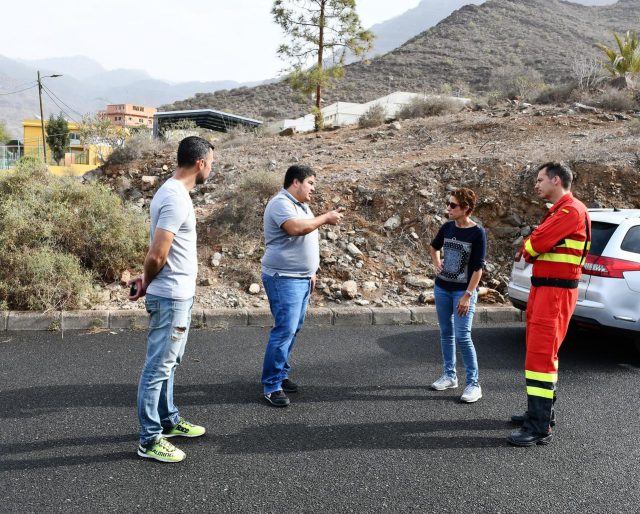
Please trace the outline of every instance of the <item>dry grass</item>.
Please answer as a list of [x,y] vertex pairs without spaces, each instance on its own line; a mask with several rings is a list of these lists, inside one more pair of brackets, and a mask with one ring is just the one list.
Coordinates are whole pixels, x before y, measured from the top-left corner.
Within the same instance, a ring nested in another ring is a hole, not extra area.
[[381,125],[385,122],[386,116],[386,112],[385,108],[381,105],[375,104],[368,109],[358,120],[358,126],[361,128],[370,128],[375,127]]
[[461,102],[452,98],[442,97],[428,97],[424,98],[416,98],[398,112],[397,117],[401,119],[421,118],[456,113],[462,110],[464,106]]

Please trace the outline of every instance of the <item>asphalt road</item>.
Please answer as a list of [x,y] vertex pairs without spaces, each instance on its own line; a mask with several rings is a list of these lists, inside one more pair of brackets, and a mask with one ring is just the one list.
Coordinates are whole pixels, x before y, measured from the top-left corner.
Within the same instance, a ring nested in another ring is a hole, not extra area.
[[193,331],[176,382],[176,402],[185,418],[206,426],[209,432],[201,439],[173,440],[188,453],[185,462],[172,465],[147,461],[136,456],[137,420],[134,406],[138,373],[144,357],[145,332],[64,333],[6,332],[0,336],[0,512],[541,512],[638,512],[640,501],[639,388],[640,357],[633,347],[603,335],[580,335],[567,341],[560,354],[560,391],[554,442],[547,447],[513,448],[506,443],[509,415],[525,409],[523,370],[523,326],[474,328],[484,398],[474,405],[458,402],[462,389],[437,393],[427,387],[440,374],[441,364],[437,330],[412,326],[333,327],[304,329],[294,353],[292,378],[302,386],[287,409],[272,409],[260,400],[259,372],[267,329],[246,327],[225,331]]

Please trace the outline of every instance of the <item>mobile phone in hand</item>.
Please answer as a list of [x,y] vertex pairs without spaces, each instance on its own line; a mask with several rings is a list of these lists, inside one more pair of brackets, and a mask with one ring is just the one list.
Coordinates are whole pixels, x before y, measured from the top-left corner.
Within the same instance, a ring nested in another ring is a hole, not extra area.
[[131,284],[130,291],[130,296],[136,296],[137,292],[137,283],[135,282]]

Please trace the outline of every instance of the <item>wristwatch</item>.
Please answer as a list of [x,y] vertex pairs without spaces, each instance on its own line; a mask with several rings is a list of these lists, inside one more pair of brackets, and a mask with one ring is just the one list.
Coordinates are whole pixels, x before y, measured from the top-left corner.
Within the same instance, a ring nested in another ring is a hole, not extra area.
[[467,293],[470,297],[473,296],[473,291],[468,290],[464,291],[466,292],[466,295]]

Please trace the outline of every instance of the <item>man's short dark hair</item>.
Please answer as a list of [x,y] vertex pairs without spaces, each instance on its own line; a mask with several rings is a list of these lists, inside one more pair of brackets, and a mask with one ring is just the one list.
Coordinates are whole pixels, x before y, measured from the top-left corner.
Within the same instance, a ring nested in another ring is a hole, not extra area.
[[561,182],[564,189],[570,189],[573,179],[573,174],[570,168],[566,165],[561,163],[555,162],[549,162],[540,166],[537,171],[545,170],[546,175],[551,179],[556,176],[559,177]]
[[295,178],[301,182],[303,182],[308,177],[317,175],[310,167],[302,165],[292,165],[287,169],[284,179],[284,184],[283,186],[286,190],[293,182]]
[[214,146],[206,140],[197,136],[190,136],[181,140],[178,147],[177,156],[177,163],[179,167],[189,168],[195,166],[196,162],[199,160],[207,158],[210,150],[214,150]]

